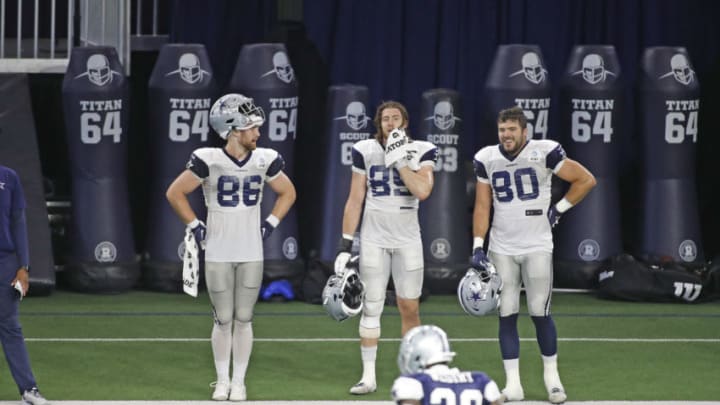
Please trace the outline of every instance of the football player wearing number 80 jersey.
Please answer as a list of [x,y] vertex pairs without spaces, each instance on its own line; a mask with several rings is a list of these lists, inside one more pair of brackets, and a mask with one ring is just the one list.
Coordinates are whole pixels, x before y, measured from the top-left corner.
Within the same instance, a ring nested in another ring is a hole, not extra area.
[[[553,243],[551,229],[558,222],[560,215],[582,200],[595,185],[595,178],[584,166],[566,156],[561,144],[551,140],[527,140],[527,120],[521,108],[514,107],[500,112],[498,118],[498,132],[499,144],[482,148],[474,157],[475,174],[477,178],[473,225],[474,234],[472,264],[476,269],[484,269],[489,261],[494,265],[503,283],[499,309],[499,338],[506,376],[506,385],[502,392],[506,401],[522,400],[524,396],[519,373],[519,340],[517,326],[521,283],[525,285],[528,309],[534,324],[544,366],[544,380],[550,403],[563,403],[567,398],[560,380],[557,367],[557,333],[550,311],[553,273],[552,260]],[[571,185],[564,197],[551,207],[551,181],[553,173]],[[483,248],[485,237],[489,227],[491,206],[494,210],[487,257]]]
[[[257,147],[256,143],[260,135],[259,130],[265,119],[264,111],[255,105],[252,99],[239,94],[228,94],[217,100],[210,109],[210,125],[227,142],[224,148],[201,148],[194,151],[185,169],[167,189],[167,198],[180,219],[191,229],[197,244],[205,253],[205,277],[214,315],[214,323],[211,340],[217,377],[212,400],[246,400],[245,376],[253,343],[252,317],[263,275],[263,242],[287,213],[295,200],[296,194],[293,184],[283,172],[284,160],[275,150]],[[185,196],[201,186],[208,210],[207,226],[197,218]],[[278,195],[271,213],[262,223],[260,209],[263,189],[265,182]],[[230,354],[234,376],[230,379]]]
[[389,277],[393,277],[398,307],[401,317],[401,330],[403,334],[411,328],[420,324],[419,305],[424,273],[423,252],[417,211],[420,201],[428,198],[432,190],[434,178],[433,171],[438,149],[431,143],[423,141],[413,141],[407,136],[408,114],[403,104],[389,100],[378,107],[375,117],[377,131],[375,138],[357,142],[352,149],[352,175],[350,191],[345,205],[339,251],[335,261],[335,270],[339,275],[343,272],[349,259],[354,234],[361,220],[359,270],[366,292],[359,328],[363,373],[360,381],[350,389],[350,393],[359,395],[374,392],[377,388],[375,373],[375,362],[380,332],[380,319],[383,309]]

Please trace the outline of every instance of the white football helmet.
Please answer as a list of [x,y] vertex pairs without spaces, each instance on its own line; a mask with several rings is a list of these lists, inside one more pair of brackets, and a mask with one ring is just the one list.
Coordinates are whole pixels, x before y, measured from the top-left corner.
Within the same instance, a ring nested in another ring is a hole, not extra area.
[[226,139],[231,130],[245,130],[257,126],[262,126],[265,120],[265,114],[261,107],[255,105],[253,99],[240,94],[232,93],[220,97],[212,106],[210,112],[210,123],[212,127],[219,135],[222,139]]
[[[354,267],[347,267],[342,275],[332,275],[327,281],[322,293],[322,299],[323,305],[327,313],[334,319],[338,321],[342,321],[346,319],[357,315],[362,311],[365,294],[365,286]],[[354,265],[350,262],[349,266]]]
[[464,311],[470,315],[479,316],[483,316],[497,311],[500,300],[500,295],[502,288],[502,281],[500,277],[496,272],[492,263],[488,263],[486,269],[478,270],[470,268],[459,283],[457,291],[459,302]]
[[451,361],[456,353],[451,351],[446,333],[439,327],[432,325],[421,325],[413,328],[406,333],[402,340],[400,347],[397,361],[400,372],[405,375],[418,373],[429,366],[438,363],[446,363]]

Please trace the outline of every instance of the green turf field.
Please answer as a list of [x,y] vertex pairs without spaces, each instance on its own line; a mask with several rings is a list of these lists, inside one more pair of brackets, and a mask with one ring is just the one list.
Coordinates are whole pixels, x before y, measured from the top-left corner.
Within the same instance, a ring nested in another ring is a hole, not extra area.
[[[214,375],[209,337],[212,325],[207,294],[196,299],[183,295],[134,291],[126,294],[99,296],[58,291],[49,297],[29,297],[21,303],[21,318],[36,378],[45,396],[55,400],[208,400]],[[570,400],[720,400],[720,302],[700,304],[652,304],[605,301],[586,294],[555,293],[553,308],[559,336],[560,373]],[[386,400],[397,369],[395,362],[399,339],[399,318],[396,307],[387,308],[383,320],[383,335],[378,354],[378,392],[361,398],[351,397],[346,390],[360,378],[361,368],[357,337],[357,317],[340,324],[326,316],[321,306],[295,303],[258,303],[254,327],[256,341],[246,382],[250,400],[348,400],[353,399]],[[497,321],[494,317],[474,318],[464,314],[453,296],[432,296],[421,305],[422,322],[437,324],[447,331],[457,356],[455,366],[486,371],[504,386],[504,373],[496,339]],[[530,318],[523,314],[520,318],[521,354],[521,375],[527,400],[545,400],[541,362]],[[0,401],[19,398],[4,360],[0,365]]]

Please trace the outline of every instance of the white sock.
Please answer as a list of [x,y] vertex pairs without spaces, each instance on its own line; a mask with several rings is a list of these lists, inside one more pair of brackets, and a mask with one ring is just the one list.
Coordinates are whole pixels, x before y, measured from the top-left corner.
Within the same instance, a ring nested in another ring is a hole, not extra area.
[[374,383],[376,380],[375,369],[375,365],[378,345],[367,347],[361,346],[361,356],[363,364],[363,373],[361,381],[368,383]]
[[503,360],[506,376],[506,383],[505,387],[521,387],[520,375],[519,370],[519,358],[511,359]]
[[232,383],[237,384],[244,385],[244,381],[252,349],[253,341],[253,331],[251,322],[243,322],[235,321],[232,339],[233,369],[233,374]]
[[212,330],[211,337],[211,344],[213,352],[214,360],[217,376],[217,381],[222,381],[229,382],[230,380],[229,374],[231,350],[232,348],[231,342],[232,338],[231,333],[231,324],[219,325],[215,323]]
[[564,390],[559,375],[557,365],[557,354],[550,356],[542,356],[544,369],[544,378],[545,386],[549,392],[552,388],[559,388]]

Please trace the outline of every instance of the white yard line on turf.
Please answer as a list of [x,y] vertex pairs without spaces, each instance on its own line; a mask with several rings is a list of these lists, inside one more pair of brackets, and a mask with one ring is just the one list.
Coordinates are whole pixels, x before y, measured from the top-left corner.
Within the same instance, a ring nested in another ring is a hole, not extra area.
[[[218,401],[59,401],[53,400],[51,404],[60,405],[217,405]],[[720,405],[719,401],[567,401],[565,405],[676,405],[680,404],[695,405]],[[393,401],[243,401],[242,405],[327,405],[331,404],[336,405],[392,405]],[[519,401],[512,404],[535,405],[547,405],[548,401]],[[18,401],[0,401],[0,405],[17,405]]]
[[[609,342],[632,343],[720,343],[720,338],[607,338],[579,337],[577,338],[558,338],[558,341],[565,342]],[[160,337],[146,338],[61,338],[24,338],[28,342],[142,342],[209,342],[210,338],[164,338]],[[254,342],[275,342],[280,343],[287,342],[291,343],[298,342],[314,342],[318,343],[331,342],[357,342],[358,338],[255,338]],[[450,342],[497,342],[497,338],[453,338]],[[386,341],[399,342],[400,338],[384,338],[380,341]],[[536,341],[536,338],[521,338],[520,341]]]

